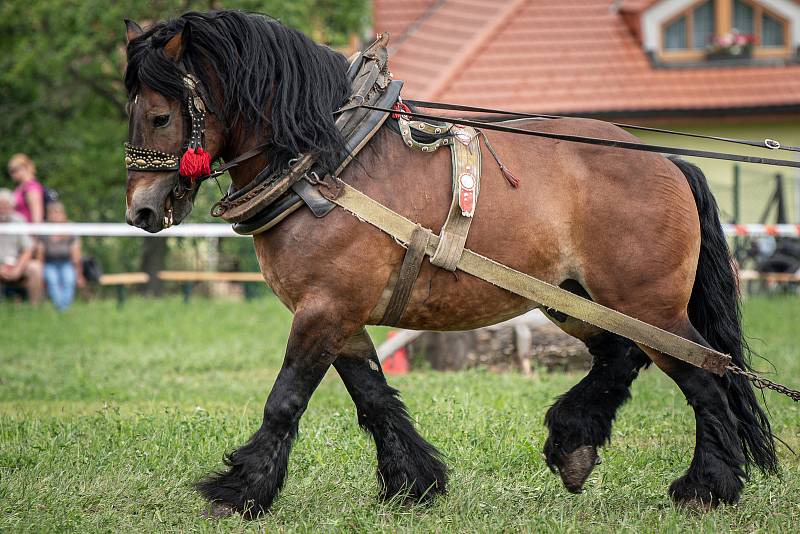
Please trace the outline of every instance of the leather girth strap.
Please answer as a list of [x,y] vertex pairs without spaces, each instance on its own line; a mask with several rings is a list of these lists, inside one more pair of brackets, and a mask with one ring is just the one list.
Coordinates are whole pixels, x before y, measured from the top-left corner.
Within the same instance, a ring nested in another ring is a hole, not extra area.
[[411,235],[395,286],[382,319],[381,323],[388,326],[394,326],[400,320],[410,298],[414,283],[418,276],[423,259],[424,260],[429,238],[431,233],[417,224]]
[[[724,375],[731,360],[729,356],[629,316],[499,263],[465,248],[456,266],[460,271],[470,274],[545,307],[552,308],[573,317],[719,375]],[[338,180],[333,194],[326,195],[332,201],[361,220],[369,223],[407,246],[420,226],[346,184]],[[426,254],[433,254],[439,242],[439,236],[434,235],[430,230],[422,229],[428,236]]]

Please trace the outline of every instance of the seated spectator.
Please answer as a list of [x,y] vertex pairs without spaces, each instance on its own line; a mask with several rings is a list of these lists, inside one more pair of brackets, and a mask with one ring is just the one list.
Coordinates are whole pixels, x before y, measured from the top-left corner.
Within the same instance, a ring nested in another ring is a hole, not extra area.
[[[21,287],[27,290],[29,300],[33,304],[38,304],[42,294],[42,272],[41,263],[34,259],[34,243],[30,235],[8,235],[0,234],[0,284],[6,288],[16,288]],[[0,189],[0,223],[25,223],[24,218],[14,212],[14,196],[8,189]]]
[[17,185],[14,192],[15,210],[28,222],[38,223],[43,222],[45,215],[45,203],[44,186],[36,179],[36,168],[34,163],[25,153],[12,155],[8,164],[8,170],[12,179]]
[[[51,301],[60,312],[67,309],[74,299],[76,286],[83,287],[85,282],[82,272],[80,241],[76,236],[56,235],[46,235],[39,238],[38,252],[37,257],[44,262],[44,278],[47,285],[47,292]],[[67,222],[66,212],[62,203],[58,202],[51,202],[47,207],[47,221],[53,223],[63,223]]]

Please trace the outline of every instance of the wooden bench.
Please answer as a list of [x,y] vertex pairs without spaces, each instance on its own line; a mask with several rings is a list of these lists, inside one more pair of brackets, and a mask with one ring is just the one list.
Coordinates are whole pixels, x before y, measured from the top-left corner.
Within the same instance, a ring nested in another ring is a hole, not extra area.
[[745,270],[739,272],[740,281],[757,281],[757,280],[769,282],[782,283],[800,282],[800,275],[793,273],[763,273],[753,270]]
[[112,286],[116,287],[117,303],[119,309],[123,306],[126,296],[126,288],[131,285],[139,285],[149,283],[150,277],[146,272],[132,272],[130,273],[124,273],[104,274],[100,276],[99,283],[102,286]]
[[[156,276],[163,281],[183,283],[184,300],[188,301],[194,284],[202,282],[221,282],[260,283],[264,281],[261,272],[220,272],[198,271],[159,271]],[[125,302],[125,290],[126,286],[146,284],[150,279],[149,274],[142,272],[106,274],[102,275],[99,282],[101,286],[117,286],[117,296],[120,306]],[[779,283],[800,283],[800,275],[793,273],[763,273],[753,270],[744,270],[739,272],[740,282],[761,281]]]
[[130,285],[143,284],[148,282],[150,278],[148,274],[143,272],[133,272],[131,273],[126,273],[104,274],[100,277],[99,284],[103,286],[123,285]]
[[163,281],[186,282],[264,282],[263,275],[259,272],[216,272],[194,271],[158,271],[158,278]]
[[[218,272],[196,271],[159,271],[156,276],[159,280],[182,283],[183,287],[184,300],[188,302],[190,296],[195,283],[204,282],[223,282],[256,283],[264,281],[263,276],[260,272]],[[117,288],[117,300],[120,307],[124,304],[127,286],[145,284],[150,281],[150,274],[142,272],[103,274],[98,282],[102,286],[113,286]]]

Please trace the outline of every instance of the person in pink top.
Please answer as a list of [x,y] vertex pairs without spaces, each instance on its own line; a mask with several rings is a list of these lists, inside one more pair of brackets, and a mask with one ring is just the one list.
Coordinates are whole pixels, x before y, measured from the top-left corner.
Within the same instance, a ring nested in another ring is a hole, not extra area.
[[35,163],[25,154],[18,153],[12,156],[9,161],[8,168],[10,176],[17,186],[14,192],[15,202],[15,211],[21,215],[27,222],[42,223],[45,215],[44,208],[44,189],[41,183],[37,181]]

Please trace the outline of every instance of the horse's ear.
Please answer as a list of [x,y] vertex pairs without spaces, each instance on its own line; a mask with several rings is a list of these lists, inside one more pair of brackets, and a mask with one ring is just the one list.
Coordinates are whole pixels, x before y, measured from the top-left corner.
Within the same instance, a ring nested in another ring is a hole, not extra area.
[[127,43],[129,43],[143,34],[144,30],[135,22],[129,19],[125,19],[126,31],[126,35]]
[[165,44],[164,49],[165,54],[168,58],[177,63],[181,61],[188,46],[191,38],[191,34],[190,23],[186,21],[181,32],[176,34]]

